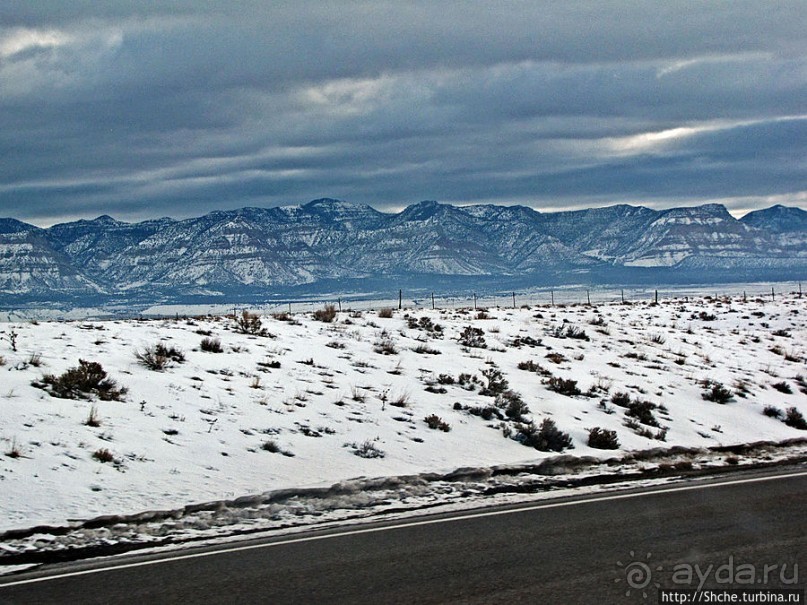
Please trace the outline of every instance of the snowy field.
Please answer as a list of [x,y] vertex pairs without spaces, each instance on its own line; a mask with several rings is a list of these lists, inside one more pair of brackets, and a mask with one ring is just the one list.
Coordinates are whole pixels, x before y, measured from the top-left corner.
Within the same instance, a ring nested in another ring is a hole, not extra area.
[[[778,296],[802,291],[802,283],[797,281],[695,284],[617,288],[606,286],[564,285],[552,287],[536,287],[521,291],[480,292],[476,295],[472,292],[446,294],[434,293],[435,308],[452,310],[473,307],[475,295],[478,307],[512,307],[514,293],[516,306],[535,306],[561,304],[608,304],[616,302],[648,302],[658,296],[659,301],[711,297],[754,297],[770,298],[773,291]],[[251,312],[264,315],[281,312],[310,313],[326,304],[333,304],[345,311],[374,311],[384,307],[398,307],[399,298],[389,298],[389,293],[369,292],[340,293],[332,292],[302,298],[269,300],[261,304],[155,304],[150,306],[133,308],[129,305],[118,304],[101,307],[65,307],[57,305],[50,308],[32,306],[0,309],[0,322],[66,321],[160,318],[191,315],[226,315],[246,309]],[[402,306],[408,310],[432,309],[432,294],[422,293],[416,296],[403,291]]]
[[[374,311],[337,313],[332,321],[317,320],[311,313],[263,315],[240,329],[235,317],[203,317],[140,321],[5,323],[0,331],[0,531],[113,514],[128,514],[290,488],[324,486],[355,477],[386,477],[508,464],[530,464],[562,453],[607,458],[628,452],[675,445],[698,447],[806,437],[798,418],[807,411],[807,299],[791,295],[762,298],[732,298],[549,307],[393,311],[390,318]],[[618,449],[590,447],[589,436],[596,426],[603,445]],[[537,429],[549,418],[559,431],[548,436]]]

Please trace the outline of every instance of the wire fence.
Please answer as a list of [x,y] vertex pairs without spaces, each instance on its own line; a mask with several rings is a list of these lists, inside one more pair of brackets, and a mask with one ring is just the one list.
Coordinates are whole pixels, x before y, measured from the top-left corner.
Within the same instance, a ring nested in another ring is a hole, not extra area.
[[386,295],[382,294],[358,296],[333,294],[329,296],[264,301],[259,303],[241,304],[214,303],[208,304],[161,304],[137,311],[129,309],[77,308],[64,310],[44,309],[22,309],[10,311],[0,311],[0,322],[22,322],[36,320],[83,320],[157,318],[170,318],[190,316],[240,314],[243,310],[264,315],[280,313],[305,314],[332,304],[339,312],[376,311],[383,308],[408,310],[431,309],[459,309],[512,308],[524,306],[593,305],[619,303],[682,301],[707,297],[719,298],[775,300],[783,295],[802,296],[802,282],[793,282],[752,283],[618,288],[575,286],[536,288],[518,291],[478,291],[445,293],[394,291]]
[[[513,308],[524,306],[549,306],[586,304],[590,305],[619,303],[681,301],[706,297],[774,300],[784,295],[802,296],[802,282],[765,283],[734,284],[617,288],[558,287],[504,292],[474,292],[445,294],[420,292],[412,296],[402,289],[387,297],[357,298],[335,295],[329,297],[266,302],[262,304],[201,306],[208,309],[205,313],[222,314],[237,314],[246,311],[261,314],[288,313],[293,314],[308,313],[332,304],[339,312],[362,311],[376,311],[383,308],[408,310],[431,309],[458,309]],[[172,315],[180,312],[178,308],[162,306],[154,308],[144,315]]]

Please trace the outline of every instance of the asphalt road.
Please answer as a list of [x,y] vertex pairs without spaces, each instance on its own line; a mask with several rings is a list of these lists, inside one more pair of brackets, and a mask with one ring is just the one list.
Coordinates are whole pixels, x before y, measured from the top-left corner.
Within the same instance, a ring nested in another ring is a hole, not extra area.
[[[697,573],[711,569],[705,586],[722,586],[713,572],[723,566],[722,582],[743,564],[746,574],[751,566],[760,580],[765,566],[769,567],[767,587],[805,588],[807,562],[807,471],[793,469],[787,474],[747,477],[739,473],[731,478],[669,488],[556,501],[503,509],[488,509],[458,515],[302,535],[179,554],[167,553],[164,558],[134,557],[56,567],[26,576],[0,579],[0,604],[229,603],[536,603],[540,604],[657,603],[657,584],[664,587],[697,588]],[[628,584],[627,569],[633,562],[647,563],[652,580],[641,589],[644,579]],[[682,584],[681,570],[694,570],[694,584]],[[792,566],[802,563],[801,578]]]

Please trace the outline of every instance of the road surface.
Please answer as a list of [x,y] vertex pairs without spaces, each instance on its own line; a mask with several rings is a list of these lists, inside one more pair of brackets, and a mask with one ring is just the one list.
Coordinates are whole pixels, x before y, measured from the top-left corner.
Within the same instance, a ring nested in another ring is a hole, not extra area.
[[[695,571],[751,565],[761,573],[765,565],[774,568],[764,586],[804,589],[807,567],[807,469],[798,467],[774,474],[747,476],[742,472],[719,479],[674,486],[590,496],[382,524],[378,524],[163,555],[120,557],[104,561],[55,566],[26,575],[0,579],[1,604],[230,603],[407,603],[657,603],[657,587],[697,588],[672,577],[675,570],[687,565]],[[650,583],[626,577],[630,564],[645,563],[652,574]],[[706,585],[716,586],[713,573]],[[793,565],[802,564],[801,578]]]

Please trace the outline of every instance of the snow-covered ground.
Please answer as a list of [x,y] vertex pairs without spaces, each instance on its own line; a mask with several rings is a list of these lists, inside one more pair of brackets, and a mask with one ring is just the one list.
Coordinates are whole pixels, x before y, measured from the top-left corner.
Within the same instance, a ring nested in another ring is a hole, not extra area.
[[[261,314],[269,314],[277,312],[310,313],[328,303],[341,306],[346,311],[370,311],[387,306],[397,307],[399,298],[390,298],[381,292],[323,293],[291,299],[276,295],[260,304],[157,304],[135,307],[118,302],[98,307],[76,307],[53,305],[48,308],[32,304],[19,307],[0,309],[1,323],[58,320],[88,321],[137,318],[159,318],[190,315],[224,315],[243,308]],[[624,300],[632,302],[647,302],[658,296],[659,300],[711,297],[740,296],[770,298],[772,291],[778,296],[801,291],[801,282],[778,281],[774,282],[761,282],[640,286],[621,288],[575,284],[535,287],[515,292],[516,305],[580,304],[584,303],[607,304]],[[514,293],[510,291],[494,292],[488,290],[475,294],[471,292],[433,293],[437,308],[452,309],[472,307],[475,296],[478,306],[511,307]],[[403,304],[405,308],[418,310],[432,308],[432,296],[421,291],[417,296],[404,291]]]
[[[232,316],[138,321],[13,323],[0,325],[0,531],[113,514],[127,514],[292,488],[326,486],[355,477],[386,477],[508,464],[531,464],[556,455],[521,444],[526,423],[550,418],[571,437],[573,455],[609,458],[633,451],[675,445],[698,447],[807,437],[807,433],[763,412],[766,406],[807,412],[807,298],[777,296],[776,300],[734,298],[584,306],[440,310],[396,311],[387,319],[372,311],[337,314],[333,322],[316,321],[311,314],[260,318],[267,335],[239,334]],[[57,398],[42,378],[76,368],[81,360],[100,363],[111,379],[127,390],[120,401],[75,393],[76,399]],[[136,356],[159,343],[185,354],[160,372],[148,369]],[[616,431],[619,450],[594,449],[586,443],[592,427]],[[573,380],[582,393],[571,396],[550,390],[561,379]],[[505,408],[517,394],[530,410],[509,418]],[[732,398],[723,404],[703,398],[720,384]],[[201,351],[204,338],[221,341],[222,353]],[[424,419],[433,414],[446,430],[431,429]],[[504,379],[508,385],[489,384],[491,377]],[[463,334],[481,341],[460,343]],[[483,394],[504,389],[506,395]]]

